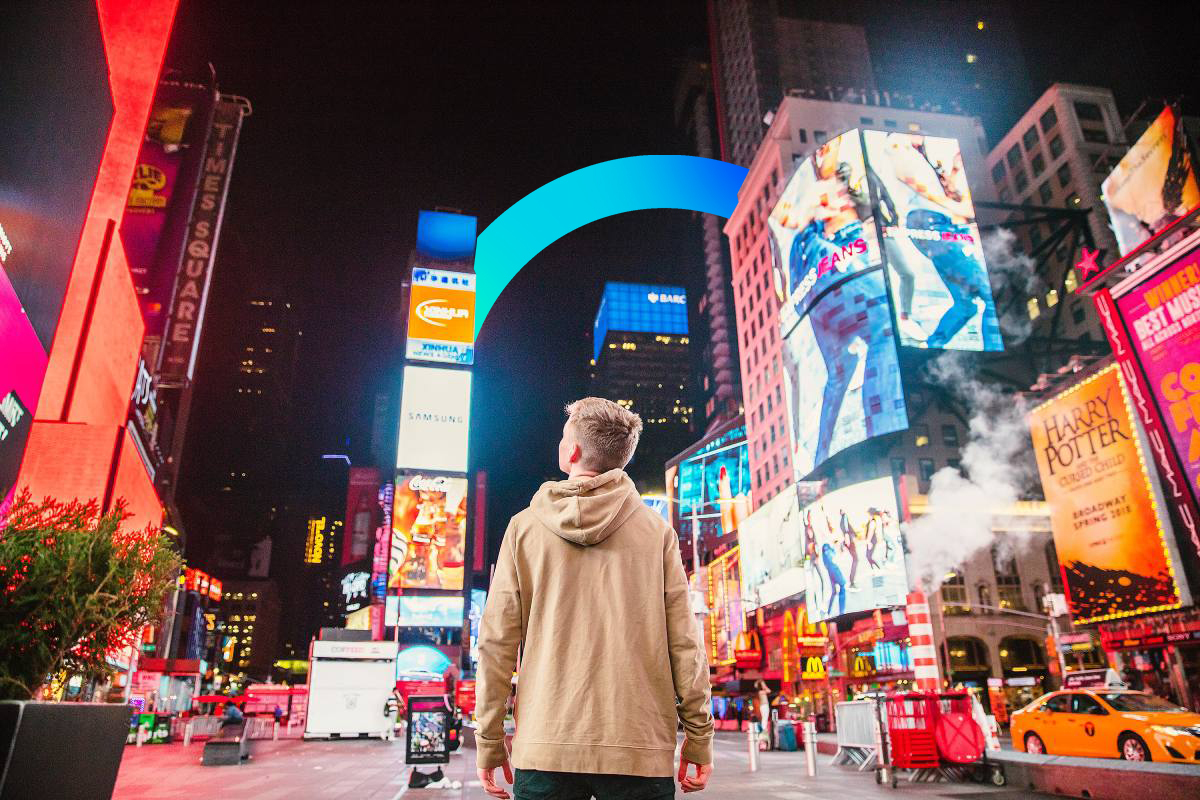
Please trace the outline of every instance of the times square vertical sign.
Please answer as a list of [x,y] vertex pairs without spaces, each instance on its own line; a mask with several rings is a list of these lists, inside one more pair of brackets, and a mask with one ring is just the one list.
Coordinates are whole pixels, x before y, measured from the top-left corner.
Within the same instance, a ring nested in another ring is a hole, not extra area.
[[200,173],[198,190],[187,228],[184,257],[173,288],[170,310],[158,366],[159,386],[181,386],[192,377],[211,278],[213,265],[241,123],[247,111],[245,101],[221,98],[215,106]]

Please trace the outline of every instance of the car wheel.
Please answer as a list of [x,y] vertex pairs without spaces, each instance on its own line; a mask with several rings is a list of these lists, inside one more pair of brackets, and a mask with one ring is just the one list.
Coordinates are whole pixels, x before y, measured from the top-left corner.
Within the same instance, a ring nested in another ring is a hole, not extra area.
[[1152,761],[1148,748],[1143,739],[1135,734],[1127,733],[1120,738],[1119,742],[1122,759],[1132,761],[1143,761],[1147,762]]
[[1025,751],[1027,753],[1037,755],[1043,755],[1047,753],[1045,745],[1042,739],[1035,733],[1027,733],[1024,739]]

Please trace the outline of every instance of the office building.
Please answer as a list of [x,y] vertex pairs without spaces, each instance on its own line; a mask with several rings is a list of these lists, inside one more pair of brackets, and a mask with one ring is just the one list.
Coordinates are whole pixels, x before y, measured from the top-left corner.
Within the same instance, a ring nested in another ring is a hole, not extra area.
[[716,0],[709,4],[709,34],[721,160],[749,166],[767,129],[764,117],[775,110],[789,88],[853,87],[870,90],[876,87],[865,32],[860,26],[780,16],[780,3],[751,0]]
[[[1095,245],[1109,262],[1119,255],[1101,196],[1100,185],[1127,150],[1121,120],[1111,89],[1057,83],[1048,88],[989,153],[986,160],[990,178],[1000,202],[1049,208],[1090,209],[1088,226]],[[1073,249],[1069,239],[1058,244],[1046,262],[1035,289],[1025,303],[1035,336],[1104,342],[1100,322],[1089,299],[1073,295],[1079,280],[1074,268],[1082,241]],[[1021,247],[1030,253],[1054,232],[1055,224],[1049,221],[1021,228]]]
[[694,436],[694,407],[691,400],[692,363],[689,346],[686,291],[680,287],[608,282],[594,323],[590,394],[610,399],[640,415],[644,425],[637,451],[627,470],[641,492],[662,492],[664,488],[664,464],[690,444]]
[[[742,397],[733,311],[732,285],[728,251],[721,229],[724,220],[712,214],[696,213],[695,217],[698,224],[697,247],[693,252],[698,264],[687,271],[689,278],[687,289],[694,308],[692,316],[696,330],[704,332],[693,351],[697,367],[697,430],[708,432],[740,414]],[[677,127],[686,139],[695,155],[705,158],[717,158],[719,151],[710,64],[699,60],[688,60],[681,71],[675,99],[675,118]]]
[[980,187],[975,199],[991,199],[990,185],[984,181],[986,143],[981,125],[977,118],[931,112],[789,96],[780,104],[739,193],[739,204],[723,228],[730,241],[738,345],[752,477],[752,505],[757,507],[797,480],[789,453],[792,436],[784,394],[779,314],[782,304],[773,274],[773,259],[766,220],[793,171],[794,158],[809,153],[832,136],[857,127],[922,133],[958,139],[971,187]]
[[271,580],[236,580],[225,584],[220,611],[214,622],[216,665],[225,675],[234,675],[251,682],[266,682],[270,680],[272,664],[278,657],[282,603],[277,583]]

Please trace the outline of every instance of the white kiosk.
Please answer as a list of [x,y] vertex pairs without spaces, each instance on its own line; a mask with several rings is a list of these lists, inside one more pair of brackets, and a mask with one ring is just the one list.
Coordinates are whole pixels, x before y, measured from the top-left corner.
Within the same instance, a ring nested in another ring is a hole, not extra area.
[[304,738],[359,738],[370,737],[389,738],[394,720],[386,713],[387,703],[396,684],[396,659],[399,645],[392,641],[354,641],[314,640],[310,646],[310,664],[308,680],[308,706]]

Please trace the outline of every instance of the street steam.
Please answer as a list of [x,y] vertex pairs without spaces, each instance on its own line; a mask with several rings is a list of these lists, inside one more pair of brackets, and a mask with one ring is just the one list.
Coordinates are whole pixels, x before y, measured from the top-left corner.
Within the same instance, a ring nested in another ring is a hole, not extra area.
[[1011,347],[1021,343],[1030,335],[1033,322],[1029,317],[1025,302],[1009,302],[1012,297],[1022,298],[1035,297],[1045,292],[1046,287],[1036,272],[1034,260],[1017,249],[1018,242],[1014,233],[1008,228],[997,228],[982,235],[982,244],[990,278],[993,284],[993,293],[997,300],[999,322],[1006,346]]

